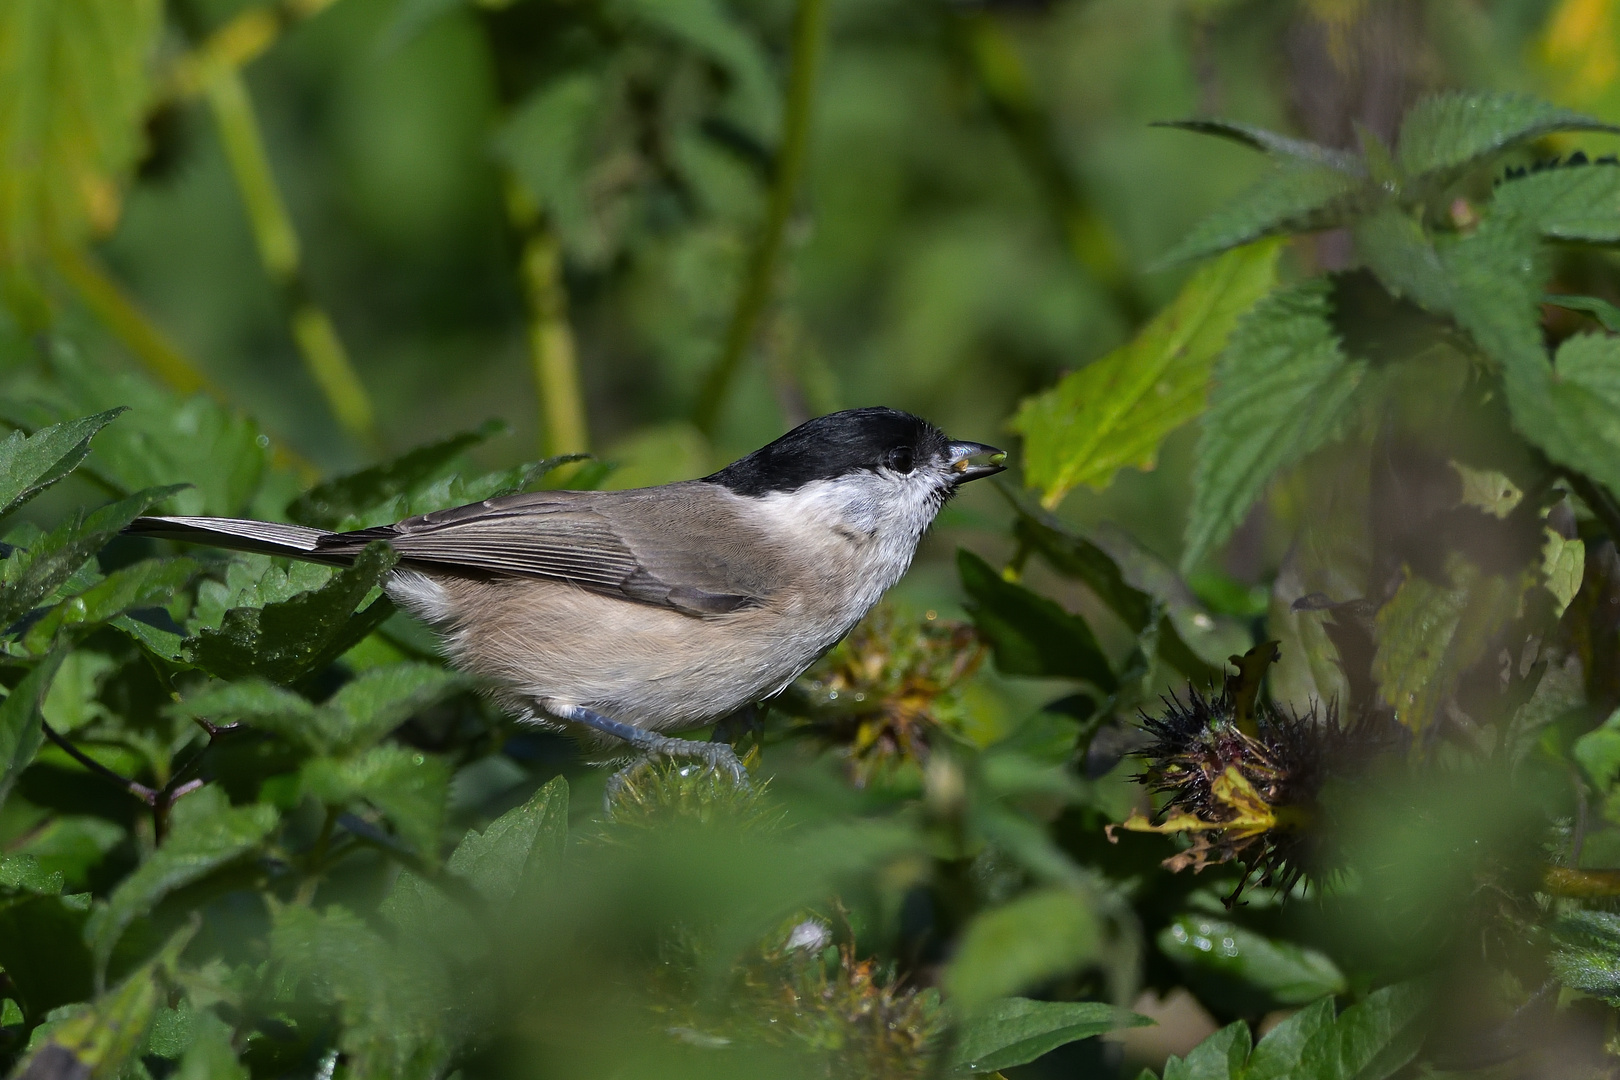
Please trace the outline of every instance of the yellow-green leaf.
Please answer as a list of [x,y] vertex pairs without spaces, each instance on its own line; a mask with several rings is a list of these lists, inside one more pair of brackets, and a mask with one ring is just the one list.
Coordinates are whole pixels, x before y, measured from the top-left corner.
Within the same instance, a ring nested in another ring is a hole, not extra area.
[[1578,538],[1567,539],[1549,526],[1545,531],[1542,568],[1543,583],[1556,599],[1555,617],[1561,617],[1579,590],[1584,576],[1585,562],[1584,542]]
[[13,263],[38,253],[48,241],[76,242],[91,232],[107,232],[119,219],[121,180],[138,158],[143,138],[143,114],[149,96],[148,61],[162,23],[160,0],[9,0],[0,6],[0,261]]
[[1153,469],[1163,438],[1204,411],[1212,368],[1238,318],[1274,287],[1281,241],[1271,240],[1232,251],[1194,273],[1176,298],[1129,343],[1068,376],[1051,389],[1026,400],[1012,423],[1023,436],[1027,482],[1042,490],[1044,504],[1051,508],[1080,483],[1104,489],[1122,467]]

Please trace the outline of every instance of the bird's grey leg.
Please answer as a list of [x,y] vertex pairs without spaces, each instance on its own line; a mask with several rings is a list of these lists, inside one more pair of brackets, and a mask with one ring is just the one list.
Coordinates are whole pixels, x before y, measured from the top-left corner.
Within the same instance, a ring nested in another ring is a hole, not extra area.
[[665,736],[615,720],[587,708],[548,703],[545,710],[559,719],[579,724],[619,739],[649,757],[659,756],[702,759],[711,769],[727,772],[739,786],[749,787],[748,774],[729,744],[722,742],[702,742]]

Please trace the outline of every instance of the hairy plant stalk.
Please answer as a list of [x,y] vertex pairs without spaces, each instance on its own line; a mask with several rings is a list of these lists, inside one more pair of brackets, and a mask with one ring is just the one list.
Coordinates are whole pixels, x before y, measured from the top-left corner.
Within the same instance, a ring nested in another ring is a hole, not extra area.
[[720,355],[701,386],[693,421],[706,436],[713,434],[728,392],[740,368],[773,291],[776,267],[784,240],[787,222],[799,194],[807,154],[816,71],[825,36],[826,0],[799,0],[795,13],[782,133],[765,219],[754,245]]
[[546,456],[587,452],[589,445],[587,416],[580,382],[576,344],[568,316],[568,298],[562,271],[562,248],[554,228],[513,183],[509,190],[509,215],[524,237],[521,261],[522,278],[529,315],[529,344],[539,408],[541,453]]
[[240,70],[227,66],[215,70],[205,89],[234,178],[243,201],[264,269],[277,289],[288,315],[291,333],[309,371],[339,423],[349,434],[372,447],[377,443],[373,406],[327,313],[312,298],[302,273],[300,243],[271,169],[257,117]]

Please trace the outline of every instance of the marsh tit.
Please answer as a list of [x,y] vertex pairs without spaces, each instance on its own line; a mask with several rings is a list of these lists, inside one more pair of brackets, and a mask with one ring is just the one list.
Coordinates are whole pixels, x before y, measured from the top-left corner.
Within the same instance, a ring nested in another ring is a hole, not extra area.
[[502,497],[348,533],[240,519],[144,516],[129,527],[134,534],[343,565],[374,540],[389,543],[401,556],[385,587],[396,603],[442,631],[449,660],[484,681],[502,705],[526,721],[558,727],[601,743],[616,738],[646,755],[697,757],[744,778],[730,745],[673,738],[665,734],[703,725],[781,692],[852,628],[906,571],[927,528],[961,484],[1002,471],[1002,451],[976,442],[953,441],[923,419],[888,408],[861,408],[818,417],[706,478],[623,491],[542,491]]

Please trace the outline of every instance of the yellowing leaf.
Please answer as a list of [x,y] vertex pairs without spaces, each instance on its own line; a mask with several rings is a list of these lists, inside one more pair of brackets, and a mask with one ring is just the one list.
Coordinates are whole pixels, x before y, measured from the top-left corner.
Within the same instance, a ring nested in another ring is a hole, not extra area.
[[1584,574],[1585,562],[1584,542],[1579,539],[1567,539],[1548,526],[1545,530],[1542,567],[1543,583],[1556,599],[1555,617],[1561,617],[1580,588]]
[[1474,469],[1453,460],[1450,464],[1462,480],[1462,491],[1461,504],[1479,509],[1500,519],[1506,519],[1523,499],[1523,493],[1513,481],[1500,472]]
[[1271,240],[1234,250],[1199,270],[1185,285],[1176,299],[1129,343],[1068,376],[1051,389],[1026,400],[1012,423],[1023,436],[1027,482],[1042,490],[1044,504],[1050,508],[1081,483],[1105,489],[1120,468],[1153,469],[1162,439],[1204,411],[1212,368],[1238,318],[1274,287],[1281,241]]
[[9,0],[0,6],[0,262],[13,263],[38,253],[48,241],[76,242],[89,232],[106,232],[116,224],[120,209],[120,183],[141,152],[143,115],[149,92],[146,64],[162,23],[159,0]]
[[1273,809],[1236,765],[1230,765],[1211,782],[1211,796],[1214,801],[1228,808],[1232,815],[1221,820],[1204,819],[1188,812],[1177,814],[1156,825],[1138,811],[1118,826],[1130,831],[1166,834],[1218,830],[1222,830],[1233,840],[1259,835],[1274,828],[1277,822]]

